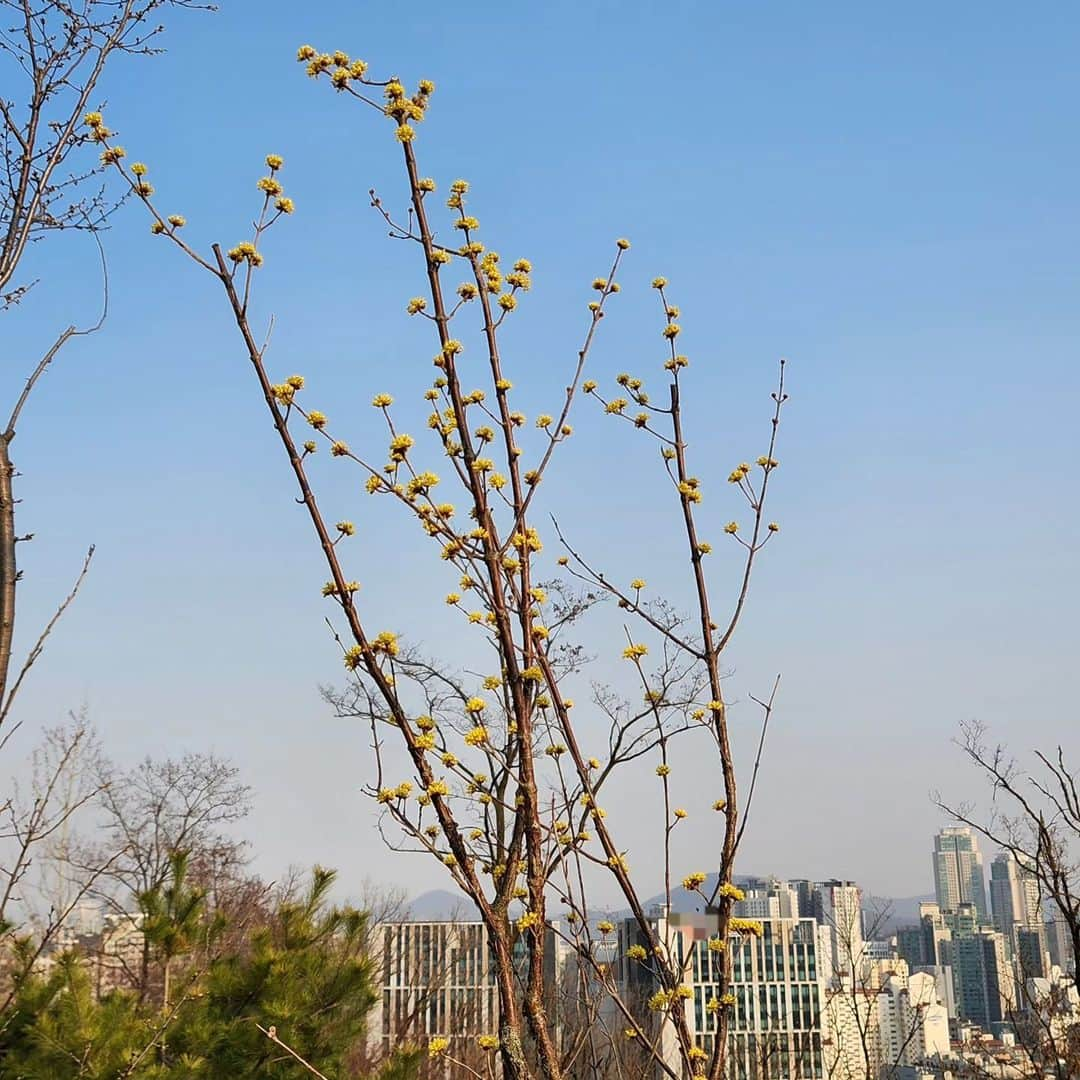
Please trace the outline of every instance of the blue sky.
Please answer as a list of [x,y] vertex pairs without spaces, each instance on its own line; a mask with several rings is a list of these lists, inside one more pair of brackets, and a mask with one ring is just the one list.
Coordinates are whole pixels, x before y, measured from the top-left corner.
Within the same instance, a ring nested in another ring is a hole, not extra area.
[[[162,58],[117,65],[102,96],[130,157],[148,162],[162,209],[186,214],[193,243],[242,239],[265,152],[280,152],[298,213],[275,231],[259,281],[259,318],[277,317],[270,361],[276,375],[304,372],[313,404],[344,420],[358,445],[371,433],[367,399],[379,389],[415,402],[430,376],[430,342],[401,309],[421,285],[412,251],[390,240],[366,202],[369,187],[401,206],[400,164],[388,125],[306,78],[292,57],[301,42],[365,57],[380,72],[436,81],[435,101],[416,144],[424,170],[442,181],[467,176],[488,243],[535,262],[534,289],[506,332],[513,377],[529,413],[554,406],[580,339],[589,280],[606,269],[615,236],[633,239],[619,295],[590,362],[598,380],[659,362],[653,275],[670,278],[692,366],[688,405],[696,467],[715,494],[704,511],[715,532],[733,514],[724,480],[733,463],[762,452],[777,357],[788,356],[791,403],[782,434],[773,511],[783,530],[764,557],[743,631],[730,654],[734,697],[762,693],[779,671],[784,685],[742,870],[802,876],[848,876],[896,896],[930,887],[931,788],[979,794],[951,741],[961,720],[980,719],[1018,751],[1072,740],[1079,517],[1075,500],[1079,155],[1073,131],[1080,15],[1068,6],[613,3],[386,7],[333,1],[314,5],[224,3],[221,13],[173,18]],[[367,875],[415,890],[444,883],[436,867],[382,852],[359,787],[368,777],[363,734],[328,716],[316,688],[340,676],[317,588],[325,576],[213,281],[151,236],[134,206],[119,215],[106,239],[113,299],[105,331],[69,348],[34,396],[16,443],[27,545],[21,628],[28,634],[65,589],[90,541],[99,552],[84,594],[57,634],[22,705],[29,731],[84,705],[119,758],[210,747],[239,761],[258,794],[250,831],[268,875],[288,863],[337,865],[350,889]],[[602,552],[612,573],[642,574],[679,602],[686,594],[681,564],[653,503],[664,491],[640,446],[586,409],[544,495],[584,549]],[[358,478],[324,462],[319,478],[328,513],[357,519],[356,570],[373,611],[406,634],[453,653],[452,627],[427,599],[446,591],[418,539],[366,528]],[[36,250],[28,267],[44,281],[5,324],[8,394],[57,329],[96,311],[94,248],[69,238]],[[706,823],[690,823],[685,854],[712,842]],[[749,747],[756,717],[744,708],[738,737]],[[722,554],[715,563],[719,591],[735,563]]]

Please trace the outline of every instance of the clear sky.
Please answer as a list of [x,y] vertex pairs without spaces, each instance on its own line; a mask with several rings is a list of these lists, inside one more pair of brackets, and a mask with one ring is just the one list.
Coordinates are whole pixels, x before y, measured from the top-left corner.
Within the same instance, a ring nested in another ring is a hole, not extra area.
[[[415,400],[430,374],[430,343],[401,309],[422,288],[417,265],[366,205],[369,186],[402,205],[401,169],[389,126],[305,77],[293,58],[299,43],[343,49],[409,81],[429,76],[439,87],[416,146],[427,174],[469,178],[487,242],[535,262],[535,285],[506,338],[515,380],[530,414],[555,405],[580,338],[590,279],[605,270],[615,236],[633,239],[623,281],[592,361],[596,379],[659,360],[653,275],[669,277],[691,357],[692,450],[712,496],[704,510],[714,534],[733,513],[724,479],[734,463],[762,452],[777,357],[789,356],[789,403],[772,510],[783,529],[763,559],[744,628],[729,656],[737,700],[784,677],[754,821],[740,862],[743,872],[854,877],[881,894],[908,895],[931,889],[930,836],[942,821],[927,792],[980,793],[952,741],[961,720],[978,719],[1019,752],[1065,740],[1076,753],[1077,438],[1080,155],[1075,130],[1080,12],[1070,5],[614,2],[386,5],[225,1],[219,14],[173,18],[164,57],[116,66],[103,97],[130,156],[149,163],[163,209],[186,214],[193,243],[243,239],[265,153],[280,152],[297,214],[275,231],[260,279],[259,317],[277,316],[271,368],[308,376],[310,402],[346,422],[353,443],[373,438],[368,398],[381,389]],[[99,550],[85,593],[57,633],[21,706],[27,733],[84,705],[119,759],[211,748],[240,762],[258,797],[250,828],[262,872],[319,861],[339,867],[349,889],[370,877],[415,891],[448,883],[424,858],[387,855],[358,787],[370,777],[363,733],[328,715],[317,688],[342,674],[317,590],[326,575],[214,282],[149,235],[145,218],[131,206],[106,236],[113,300],[105,331],[66,350],[25,413],[17,447],[24,547],[23,639],[65,591],[89,542]],[[584,550],[601,554],[610,573],[643,575],[678,602],[686,598],[682,564],[651,504],[657,481],[630,438],[586,409],[545,494]],[[453,629],[437,606],[446,584],[417,537],[368,531],[358,478],[324,462],[318,476],[329,513],[358,521],[352,569],[380,622],[454,657]],[[3,316],[7,396],[59,328],[96,312],[93,246],[68,238],[36,251],[30,268],[44,279],[20,310]],[[709,850],[708,822],[689,821],[684,855]],[[745,759],[757,715],[740,706],[734,720]],[[685,763],[692,786],[716,783]],[[717,558],[717,590],[734,564]]]

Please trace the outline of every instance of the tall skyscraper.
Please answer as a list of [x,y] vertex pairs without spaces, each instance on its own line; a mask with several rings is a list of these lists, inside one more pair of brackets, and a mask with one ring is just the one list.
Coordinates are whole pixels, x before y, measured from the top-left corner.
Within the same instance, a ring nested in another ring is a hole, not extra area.
[[833,971],[825,973],[827,978],[854,980],[859,978],[864,949],[861,896],[861,891],[855,882],[831,880],[817,883],[814,893],[814,916],[828,934]]
[[999,932],[987,929],[980,929],[973,932],[964,932],[954,936],[952,941],[953,975],[958,1011],[961,1018],[977,1024],[990,1034],[995,1024],[1001,1023],[1015,1004],[1011,975],[1005,953],[1005,938]]
[[1003,852],[992,860],[990,876],[990,899],[994,927],[1012,943],[1015,939],[1014,928],[1022,922],[1024,902],[1021,893],[1018,867],[1015,859],[1010,852]]
[[982,857],[974,833],[968,827],[950,827],[942,829],[935,837],[933,854],[936,899],[942,909],[955,911],[963,903],[974,904],[980,922],[985,923],[989,919]]
[[1011,852],[1002,852],[991,863],[990,894],[994,925],[1015,947],[1017,929],[1039,930],[1043,923],[1039,880],[1035,873],[1017,860]]
[[1059,966],[1066,974],[1074,974],[1076,967],[1075,956],[1068,928],[1060,913],[1055,912],[1054,917],[1047,920],[1045,924],[1045,932],[1051,965]]

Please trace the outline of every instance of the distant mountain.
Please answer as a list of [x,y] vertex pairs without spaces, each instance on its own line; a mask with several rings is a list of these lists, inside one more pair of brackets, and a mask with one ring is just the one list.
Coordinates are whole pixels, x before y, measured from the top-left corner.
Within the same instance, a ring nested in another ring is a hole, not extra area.
[[413,899],[408,906],[409,918],[419,921],[446,921],[471,920],[477,917],[470,901],[461,895],[445,890],[430,890]]
[[898,928],[918,923],[918,904],[935,900],[933,895],[925,895],[897,898],[880,897],[867,894],[863,898],[864,928],[868,936],[877,939],[887,938],[896,933]]

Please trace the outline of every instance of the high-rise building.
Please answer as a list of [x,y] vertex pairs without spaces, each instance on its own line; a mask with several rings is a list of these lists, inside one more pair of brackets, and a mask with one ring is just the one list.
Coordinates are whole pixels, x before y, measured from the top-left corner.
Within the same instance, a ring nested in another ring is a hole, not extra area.
[[834,985],[824,990],[823,1009],[823,1029],[826,1075],[832,1080],[862,1080],[880,1075],[884,1059],[877,990],[857,985]]
[[1067,974],[1074,974],[1076,970],[1076,960],[1073,945],[1067,924],[1059,913],[1055,911],[1055,917],[1047,920],[1045,924],[1045,930],[1050,961],[1052,965],[1058,967]]
[[949,827],[943,829],[935,836],[933,856],[936,900],[941,909],[956,910],[965,903],[974,905],[980,924],[986,923],[988,916],[987,900],[982,857],[973,831],[966,827]]
[[749,879],[743,887],[744,899],[736,904],[734,913],[739,917],[755,919],[800,918],[800,903],[798,891],[787,883],[774,878],[768,879]]
[[896,1068],[911,1067],[936,1056],[947,1056],[950,1048],[947,1008],[940,1001],[934,976],[926,973],[916,973],[906,978],[899,975],[890,976],[883,982],[878,998],[880,1040],[882,1063],[890,1076]]
[[1035,978],[1045,978],[1049,972],[1048,954],[1046,946],[1045,933],[1043,927],[1031,928],[1020,926],[1015,929],[1015,945],[1016,977],[1019,985],[1024,985],[1029,980]]
[[991,863],[989,892],[994,928],[1004,935],[1009,942],[1013,942],[1015,938],[1014,932],[1016,926],[1022,924],[1023,902],[1020,885],[1019,870],[1015,859],[1010,852],[1001,852]]
[[953,975],[958,1014],[964,1020],[977,1024],[988,1033],[1004,1020],[1014,1004],[1012,979],[1006,955],[1004,935],[996,931],[982,928],[954,934],[952,941]]
[[833,970],[826,975],[836,979],[846,978],[850,981],[858,979],[863,953],[863,936],[861,890],[854,882],[834,880],[817,883],[814,893],[814,916],[821,925],[827,929],[830,940],[831,961]]
[[996,856],[991,865],[990,896],[994,927],[1005,936],[1012,949],[1017,949],[1017,929],[1040,930],[1043,924],[1040,887],[1037,875],[1014,856],[1012,852],[1005,851]]
[[787,882],[788,886],[796,892],[798,899],[798,914],[800,918],[814,917],[814,906],[813,895],[815,886],[813,882],[807,879],[792,879]]

